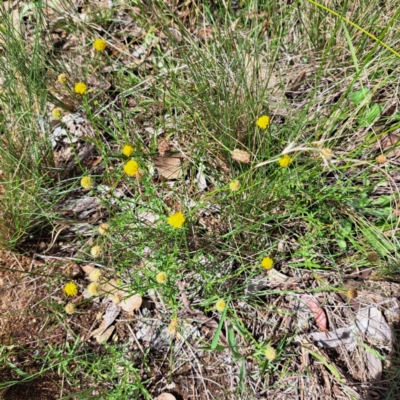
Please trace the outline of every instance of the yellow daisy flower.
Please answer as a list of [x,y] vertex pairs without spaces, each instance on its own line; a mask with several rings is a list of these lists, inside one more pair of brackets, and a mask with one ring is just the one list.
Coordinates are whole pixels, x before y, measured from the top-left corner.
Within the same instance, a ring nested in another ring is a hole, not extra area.
[[268,270],[272,268],[274,264],[274,262],[272,258],[268,257],[264,257],[261,262],[262,267],[263,267]]
[[124,172],[129,176],[135,176],[138,174],[139,170],[139,166],[137,162],[133,160],[129,160],[124,166]]
[[124,146],[122,150],[122,154],[126,156],[126,157],[130,157],[133,152],[134,152],[134,148],[131,145],[127,144],[125,145]]
[[101,256],[102,250],[101,252],[101,247],[97,245],[95,246],[93,246],[90,251],[91,255],[93,258],[97,258]]
[[60,120],[62,117],[62,110],[59,108],[54,108],[52,111],[52,117],[57,120]]
[[217,301],[215,307],[217,311],[221,313],[225,310],[226,304],[225,300],[221,299],[220,299],[218,300]]
[[80,94],[82,95],[86,93],[87,89],[87,88],[86,84],[82,82],[78,82],[77,84],[76,82],[74,89],[75,93]]
[[268,126],[270,122],[270,117],[266,115],[262,115],[264,116],[259,117],[256,122],[256,125],[260,128],[265,130]]
[[107,46],[107,42],[104,39],[98,38],[94,41],[93,46],[93,47],[96,51],[101,52],[105,50]]
[[78,286],[73,282],[68,282],[64,287],[63,289],[67,296],[75,296],[78,292]]
[[177,212],[169,216],[167,222],[169,225],[175,228],[179,228],[182,227],[185,221],[185,217],[183,213],[180,211]]
[[100,279],[102,275],[102,273],[100,269],[96,268],[89,274],[89,280],[92,282],[98,282]]
[[160,272],[156,275],[156,279],[157,283],[161,284],[165,284],[167,280],[167,274],[164,272]]
[[229,187],[232,192],[235,192],[239,190],[241,185],[241,184],[239,180],[234,180],[229,183]]
[[109,224],[107,223],[103,223],[99,225],[98,230],[99,234],[104,235],[108,233],[109,229]]
[[288,155],[286,154],[283,156],[278,160],[279,164],[282,168],[286,168],[287,167],[291,164],[292,160],[292,158]]
[[93,183],[94,183],[92,178],[88,176],[83,176],[80,182],[80,183],[83,188],[87,190],[89,190],[93,187]]

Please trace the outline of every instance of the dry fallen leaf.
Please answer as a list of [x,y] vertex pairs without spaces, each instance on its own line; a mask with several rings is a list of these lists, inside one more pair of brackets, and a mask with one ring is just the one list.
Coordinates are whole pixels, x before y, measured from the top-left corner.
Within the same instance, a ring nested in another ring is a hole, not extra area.
[[[400,135],[395,134],[393,133],[389,133],[389,134],[385,136],[376,142],[374,146],[374,149],[384,151],[395,146],[399,143],[400,137]],[[387,158],[391,158],[400,156],[400,147],[398,146],[395,148],[387,154],[386,155]]]
[[110,338],[113,333],[115,329],[115,326],[111,326],[108,328],[100,334],[98,334],[94,336],[96,340],[99,344],[101,344],[105,342]]
[[358,329],[363,333],[368,336],[369,340],[377,344],[388,344],[392,345],[393,342],[392,331],[381,311],[374,307],[368,307],[358,311],[355,322]]
[[164,157],[158,156],[154,157],[154,163],[157,170],[159,174],[165,178],[170,180],[175,179],[179,179],[182,175],[181,160],[178,155],[173,155],[168,157]]
[[347,348],[352,347],[353,344],[356,344],[356,340],[352,335],[351,329],[347,328],[339,328],[334,331],[328,332],[316,332],[310,333],[310,337],[315,343],[318,347],[325,348],[335,348],[341,346],[346,346]]
[[157,398],[157,400],[176,400],[176,397],[169,393],[164,393],[160,394]]
[[381,379],[382,371],[382,361],[377,357],[373,354],[371,353],[367,350],[365,350],[365,355],[367,368],[366,369],[368,373],[373,380],[379,380]]
[[304,296],[301,296],[301,300],[309,307],[313,314],[315,321],[317,325],[323,332],[327,332],[327,320],[325,312],[321,306],[318,300],[311,296],[306,295],[302,295]]
[[125,298],[121,301],[119,305],[121,309],[127,312],[131,315],[133,316],[133,312],[140,309],[142,302],[142,298],[139,294],[135,294],[135,295]]
[[85,273],[88,277],[89,276],[91,272],[95,269],[96,269],[95,265],[93,264],[89,264],[81,266],[81,268]]

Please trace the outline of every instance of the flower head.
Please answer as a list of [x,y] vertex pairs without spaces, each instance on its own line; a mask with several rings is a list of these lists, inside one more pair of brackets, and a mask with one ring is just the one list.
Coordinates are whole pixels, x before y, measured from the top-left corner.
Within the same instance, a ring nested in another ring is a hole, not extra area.
[[291,164],[292,160],[292,159],[289,155],[285,154],[278,160],[279,164],[282,168],[286,168],[287,167]]
[[94,269],[93,269],[91,273],[90,273],[88,277],[91,282],[98,282],[102,276],[102,273],[100,269],[96,268]]
[[72,314],[75,312],[75,306],[71,303],[67,303],[65,307],[65,311],[66,313],[71,315]]
[[356,298],[358,294],[356,289],[355,288],[351,288],[347,291],[347,295],[349,299],[353,299]]
[[97,258],[101,256],[102,251],[100,246],[96,245],[97,246],[93,246],[90,251],[91,255],[93,258]]
[[78,286],[73,282],[68,282],[64,287],[63,289],[67,296],[75,296],[78,292]]
[[93,48],[97,51],[101,52],[105,50],[107,46],[107,43],[104,39],[98,38],[94,41],[93,46]]
[[217,301],[215,305],[216,310],[221,313],[225,310],[226,304],[225,300],[221,299],[217,300]]
[[137,162],[133,160],[129,160],[124,166],[124,172],[129,176],[135,176],[138,174],[139,170],[139,166]]
[[243,163],[250,163],[250,155],[248,152],[238,149],[236,149],[232,151],[231,155],[233,160]]
[[380,155],[376,157],[376,161],[380,164],[384,164],[387,160],[386,156],[384,154],[380,154]]
[[75,93],[80,94],[82,95],[86,93],[87,89],[87,88],[86,84],[82,82],[78,82],[77,84],[76,82],[74,89]]
[[133,152],[134,152],[134,148],[130,145],[129,144],[125,144],[122,150],[122,154],[126,156],[126,157],[130,157]]
[[67,83],[67,75],[64,73],[60,73],[62,74],[59,74],[57,79],[58,81],[59,82],[64,85]]
[[185,221],[185,217],[183,213],[180,211],[177,212],[169,216],[167,222],[170,225],[175,228],[179,228],[182,227]]
[[236,179],[236,180],[231,181],[229,184],[229,189],[233,192],[235,192],[239,190],[241,185],[240,181]]
[[165,284],[167,280],[167,274],[164,272],[160,272],[156,275],[156,279],[157,283],[161,284]]
[[87,290],[90,295],[95,296],[99,295],[99,293],[100,285],[98,283],[94,282],[93,282],[88,285]]
[[114,304],[118,304],[121,303],[122,299],[121,295],[117,294],[112,297],[112,301]]
[[265,353],[264,353],[267,360],[271,362],[272,361],[276,358],[276,351],[272,346],[268,346],[265,351]]
[[263,115],[257,119],[256,124],[259,128],[264,129],[266,129],[268,126],[270,122],[270,117],[266,115]]
[[62,110],[59,108],[54,108],[52,111],[52,117],[57,120],[60,120],[62,117]]
[[268,257],[264,257],[261,262],[262,267],[263,267],[268,270],[272,268],[274,264],[274,262],[272,258]]
[[103,223],[99,225],[98,230],[99,234],[104,235],[108,233],[109,229],[109,224],[107,223]]
[[92,178],[88,176],[84,176],[83,178],[82,176],[81,182],[80,180],[81,185],[84,189],[89,190],[92,188],[94,183]]

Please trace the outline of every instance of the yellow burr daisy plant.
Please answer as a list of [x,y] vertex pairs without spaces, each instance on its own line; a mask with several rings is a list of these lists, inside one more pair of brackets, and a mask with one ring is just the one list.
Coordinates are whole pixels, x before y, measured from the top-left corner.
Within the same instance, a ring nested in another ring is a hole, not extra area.
[[262,115],[257,119],[256,124],[258,127],[265,130],[268,126],[270,122],[270,117],[266,115]]
[[90,272],[89,277],[88,275],[90,281],[93,282],[98,282],[102,276],[102,273],[100,269],[96,268],[91,271],[93,272]]
[[285,154],[278,160],[279,164],[282,168],[286,168],[287,167],[291,164],[292,160],[292,159],[289,155]]
[[69,296],[76,296],[78,292],[78,286],[73,282],[68,282],[64,287],[63,289],[66,295]]
[[185,217],[183,213],[180,211],[178,211],[168,217],[167,222],[172,227],[177,229],[182,227],[185,221]]
[[70,315],[72,315],[75,311],[75,306],[71,303],[67,303],[69,304],[66,304],[65,308],[65,312]]
[[268,257],[264,257],[261,262],[262,267],[263,267],[267,270],[272,269],[274,264],[274,262],[272,258]]
[[85,94],[87,92],[87,88],[86,84],[82,82],[79,82],[75,84],[74,88],[74,92],[81,95]]
[[106,48],[107,47],[107,43],[104,39],[98,38],[94,41],[93,46],[93,47],[96,51],[100,52],[103,52]]
[[108,223],[103,223],[99,225],[98,230],[98,231],[100,235],[105,235],[109,232],[109,228],[110,228]]
[[138,163],[134,160],[129,160],[124,166],[124,172],[129,176],[136,176],[139,172],[139,167]]
[[239,180],[235,179],[236,180],[232,180],[229,184],[229,189],[233,192],[235,192],[239,190],[241,186],[241,184]]

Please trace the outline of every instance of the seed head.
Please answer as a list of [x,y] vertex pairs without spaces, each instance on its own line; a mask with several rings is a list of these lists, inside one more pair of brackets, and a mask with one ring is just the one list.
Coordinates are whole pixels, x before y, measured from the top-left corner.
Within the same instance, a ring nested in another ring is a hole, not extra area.
[[87,290],[90,295],[95,296],[99,295],[99,293],[100,285],[98,283],[94,282],[93,282],[88,285]]
[[104,235],[108,233],[109,231],[109,224],[107,223],[103,223],[99,225],[98,230],[99,234]]
[[235,192],[239,190],[241,185],[241,184],[239,180],[234,180],[229,183],[229,187],[232,192]]
[[276,357],[276,351],[272,346],[268,346],[265,351],[265,356],[268,361],[272,362]]
[[75,311],[75,306],[71,303],[67,303],[69,304],[66,304],[65,308],[65,312],[70,315],[74,313]]
[[64,85],[67,83],[67,75],[64,73],[60,73],[62,74],[59,74],[57,79],[58,81],[59,82]]
[[167,280],[167,274],[164,272],[160,272],[156,275],[156,279],[157,283],[161,284],[165,284]]
[[54,108],[52,111],[52,117],[57,120],[60,120],[62,117],[62,110],[59,108]]
[[95,246],[93,246],[90,251],[91,255],[93,258],[97,258],[101,256],[102,252],[101,247],[97,245]]
[[387,160],[386,156],[384,154],[380,154],[380,155],[376,157],[376,161],[380,164],[384,164]]
[[248,152],[238,149],[236,149],[232,151],[231,155],[233,160],[234,160],[241,163],[250,163],[250,155]]
[[92,271],[89,275],[89,280],[92,282],[98,282],[100,279],[102,275],[102,273],[100,269],[96,268],[92,270]]

